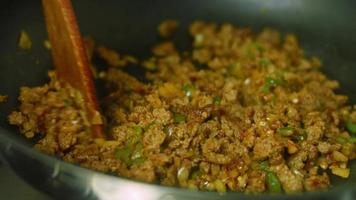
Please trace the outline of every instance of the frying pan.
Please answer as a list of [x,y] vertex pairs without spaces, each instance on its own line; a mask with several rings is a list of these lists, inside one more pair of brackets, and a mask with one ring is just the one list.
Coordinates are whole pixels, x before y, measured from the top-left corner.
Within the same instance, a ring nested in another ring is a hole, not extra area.
[[[229,22],[237,26],[251,26],[256,32],[266,26],[276,28],[284,33],[292,32],[298,35],[306,54],[319,56],[323,61],[323,70],[330,78],[340,81],[342,88],[337,92],[350,96],[350,103],[356,103],[356,1],[350,0],[237,0],[181,0],[177,1],[157,0],[144,1],[94,0],[79,0],[73,1],[82,34],[86,35],[90,34],[98,43],[111,47],[122,53],[137,55],[141,58],[147,57],[151,45],[160,40],[156,34],[157,24],[164,19],[177,19],[180,23],[180,28],[175,39],[179,49],[188,49],[190,40],[186,30],[188,25],[192,20],[199,19],[218,22]],[[331,189],[326,191],[292,194],[270,194],[250,195],[234,192],[219,194],[214,192],[194,191],[143,183],[88,170],[75,165],[66,163],[57,158],[45,155],[31,148],[31,142],[23,138],[17,129],[9,125],[6,119],[8,114],[16,108],[18,91],[19,87],[24,85],[33,86],[45,83],[47,71],[52,68],[49,52],[42,47],[43,40],[47,38],[44,23],[40,1],[26,0],[9,1],[1,1],[0,16],[1,35],[0,39],[0,94],[9,94],[9,101],[5,104],[0,106],[0,149],[3,160],[21,177],[34,187],[57,199],[182,199],[297,199],[338,199],[347,200],[356,198],[356,162],[351,163],[351,175],[349,179],[342,180],[333,176]],[[20,51],[17,46],[18,37],[20,30],[26,30],[33,41],[33,47],[31,51]],[[129,73],[142,75],[142,71],[134,70]]]

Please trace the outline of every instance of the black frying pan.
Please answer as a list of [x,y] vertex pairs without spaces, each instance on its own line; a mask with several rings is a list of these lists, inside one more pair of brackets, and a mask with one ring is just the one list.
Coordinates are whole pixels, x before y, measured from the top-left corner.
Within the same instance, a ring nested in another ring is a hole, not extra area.
[[[342,89],[337,92],[349,95],[351,104],[356,102],[356,1],[350,0],[214,0],[181,0],[177,1],[159,0],[134,1],[104,0],[76,0],[74,4],[82,33],[92,35],[98,43],[114,48],[120,52],[137,55],[142,58],[148,56],[149,47],[157,41],[156,26],[162,19],[171,18],[179,20],[181,25],[176,40],[180,49],[188,48],[189,38],[186,32],[187,25],[193,20],[198,19],[220,22],[230,22],[238,26],[251,26],[257,31],[266,26],[276,28],[284,32],[292,32],[298,35],[302,45],[306,50],[306,54],[319,56],[324,61],[323,70],[329,77],[341,81]],[[56,198],[77,199],[93,199],[97,198],[106,199],[118,198],[123,199],[186,199],[190,198],[205,199],[299,199],[356,199],[356,162],[352,163],[351,175],[349,179],[343,180],[333,177],[333,187],[328,191],[288,195],[284,194],[278,195],[265,194],[254,196],[230,192],[223,195],[213,192],[194,192],[182,189],[142,183],[99,173],[81,168],[35,151],[31,147],[31,143],[23,138],[15,128],[8,125],[6,117],[17,105],[16,99],[19,87],[24,85],[33,86],[45,83],[47,70],[52,68],[49,52],[43,48],[42,41],[47,38],[44,23],[40,1],[20,0],[14,1],[8,0],[1,2],[0,15],[1,34],[0,39],[0,94],[9,94],[9,101],[4,105],[0,105],[0,148],[2,156],[7,163],[11,167],[24,179],[32,185]],[[30,35],[34,44],[31,52],[25,52],[18,49],[17,44],[19,32],[24,28]]]

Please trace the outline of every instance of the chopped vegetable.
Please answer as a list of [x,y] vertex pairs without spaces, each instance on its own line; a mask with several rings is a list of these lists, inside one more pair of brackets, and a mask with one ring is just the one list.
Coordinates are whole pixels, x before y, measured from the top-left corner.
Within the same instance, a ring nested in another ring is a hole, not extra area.
[[268,58],[264,58],[260,60],[259,63],[262,67],[265,67],[271,64],[271,62]]
[[186,122],[186,117],[183,115],[179,113],[174,113],[174,117],[173,115],[174,121],[176,123],[182,123]]
[[281,127],[283,128],[279,128],[277,131],[279,135],[280,134],[282,136],[289,136],[293,135],[294,131],[294,128],[290,127]]
[[268,161],[263,161],[259,164],[259,168],[262,170],[267,172],[268,170],[269,172],[269,165]]
[[220,193],[225,193],[226,191],[226,187],[225,183],[220,180],[221,179],[217,179],[214,181],[215,189]]
[[262,91],[266,93],[269,92],[270,92],[271,89],[277,86],[282,85],[283,82],[282,79],[273,78],[271,77],[267,77],[265,81],[265,85],[263,86]]
[[274,172],[270,171],[269,166],[269,165],[268,161],[262,161],[259,165],[259,167],[261,170],[266,172],[266,183],[269,191],[273,193],[280,193],[282,191],[281,186],[281,184],[278,178],[275,174]]
[[293,138],[298,141],[304,141],[307,137],[308,136],[304,133],[302,134],[293,135]]
[[254,42],[250,43],[247,47],[246,52],[248,57],[253,58],[256,56],[256,53],[261,52],[265,51],[264,50],[264,49],[261,45],[261,44],[257,42]]
[[141,135],[143,133],[143,129],[139,126],[134,126],[133,129],[135,130],[136,134]]
[[348,157],[341,153],[342,152],[337,151],[333,151],[332,154],[333,157],[335,161],[342,162],[346,162],[348,161]]
[[185,84],[182,89],[187,97],[190,99],[192,98],[194,88],[193,86],[189,84]]
[[202,172],[198,169],[194,170],[191,174],[191,178],[194,179],[195,179],[202,175]]
[[132,148],[131,148],[128,146],[125,147],[121,149],[117,149],[115,153],[115,158],[120,160],[124,162],[127,166],[129,166],[133,163],[132,162],[130,158],[132,153]]
[[298,147],[297,146],[292,140],[288,140],[287,142],[287,146],[288,152],[289,154],[293,154],[297,152],[298,151]]
[[30,38],[30,37],[26,31],[21,31],[19,39],[19,43],[18,44],[20,49],[26,50],[30,50],[32,47],[32,42]]
[[177,177],[180,184],[182,185],[186,184],[187,179],[188,181],[189,175],[189,170],[185,167],[180,167],[177,173]]
[[282,192],[282,189],[281,184],[278,178],[275,174],[276,173],[271,172],[267,172],[266,176],[266,180],[268,189],[271,193],[278,193]]
[[135,148],[135,150],[132,154],[131,156],[132,162],[132,164],[134,164],[138,165],[143,163],[146,159],[144,156],[142,151],[143,147],[141,143],[138,143]]
[[146,160],[146,158],[142,157],[138,157],[140,158],[137,158],[133,160],[132,159],[132,164],[135,165],[139,165],[145,162]]
[[352,143],[356,143],[356,138],[354,137],[350,137],[352,138],[348,138],[348,142]]
[[151,122],[151,123],[147,125],[142,129],[145,131],[146,131],[152,127],[154,124],[155,126],[155,122]]
[[254,43],[253,44],[253,45],[257,50],[261,52],[265,50],[264,49],[262,45],[260,43],[256,42]]
[[115,158],[120,160],[124,162],[127,166],[131,166],[133,164],[141,164],[146,160],[144,156],[143,155],[142,151],[143,147],[141,142],[140,144],[140,140],[142,132],[142,128],[138,126],[134,126],[135,134],[136,132],[136,137],[133,137],[131,140],[127,141],[126,145],[125,147],[121,149],[117,149],[115,153]]
[[348,178],[350,173],[350,169],[347,168],[333,167],[331,170],[333,174],[343,178]]
[[349,120],[346,124],[346,127],[349,132],[353,134],[356,134],[356,124],[350,121]]
[[134,160],[142,157],[143,157],[142,152],[143,147],[141,143],[139,143],[135,146],[135,150],[130,157],[132,157],[130,158]]
[[132,128],[134,129],[135,133],[135,135],[131,137],[129,141],[128,140],[129,144],[131,144],[132,145],[137,143],[141,140],[142,136],[143,130],[140,126],[133,126]]
[[347,139],[341,136],[338,136],[336,139],[337,142],[341,144],[345,144],[349,141]]
[[233,76],[240,77],[242,74],[242,69],[241,69],[242,67],[240,63],[238,62],[235,63],[231,65],[227,68],[227,72],[228,74]]
[[214,96],[213,99],[213,103],[216,105],[220,105],[221,103],[221,97],[219,96]]
[[199,47],[202,46],[204,39],[204,35],[200,34],[198,34],[194,36],[194,45],[195,47]]

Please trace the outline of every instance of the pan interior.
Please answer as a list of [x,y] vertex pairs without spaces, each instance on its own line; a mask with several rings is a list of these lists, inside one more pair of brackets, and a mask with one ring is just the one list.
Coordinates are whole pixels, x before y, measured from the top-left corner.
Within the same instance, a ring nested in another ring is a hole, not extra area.
[[[323,62],[323,70],[329,78],[338,80],[342,88],[337,92],[347,95],[351,104],[356,103],[356,80],[354,76],[356,72],[356,56],[356,24],[356,12],[354,12],[356,1],[348,0],[337,1],[331,0],[301,0],[297,1],[289,0],[280,1],[276,0],[263,1],[257,0],[228,0],[214,1],[198,0],[166,1],[162,0],[152,1],[122,1],[108,0],[103,3],[99,0],[73,1],[80,27],[83,35],[91,35],[98,43],[112,48],[122,53],[136,55],[140,58],[147,57],[151,46],[159,40],[156,33],[157,24],[164,19],[176,19],[181,23],[175,42],[180,49],[187,49],[190,40],[187,34],[187,27],[190,22],[197,19],[218,22],[229,22],[237,26],[248,26],[258,31],[265,27],[271,27],[286,33],[295,33],[299,37],[302,47],[306,50],[306,54],[320,57]],[[9,94],[9,101],[5,104],[0,106],[0,127],[6,131],[0,133],[5,134],[13,140],[24,145],[31,145],[18,132],[15,128],[8,125],[6,117],[16,106],[19,87],[24,85],[33,86],[44,83],[47,79],[47,72],[52,66],[49,52],[43,46],[43,41],[47,38],[45,30],[40,1],[4,1],[1,10],[2,16],[0,23],[3,28],[0,39],[0,67],[0,94]],[[19,50],[17,46],[18,37],[21,30],[26,30],[33,41],[33,47],[31,51]],[[349,179],[343,180],[334,177],[334,186],[341,185],[353,185],[356,177],[356,164],[354,161],[351,165],[351,175]]]

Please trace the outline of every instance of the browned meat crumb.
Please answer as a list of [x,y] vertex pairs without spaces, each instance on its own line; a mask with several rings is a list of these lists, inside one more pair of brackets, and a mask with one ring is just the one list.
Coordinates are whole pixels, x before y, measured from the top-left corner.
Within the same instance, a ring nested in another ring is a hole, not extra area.
[[323,175],[314,175],[305,179],[304,182],[304,186],[306,191],[312,191],[326,189],[329,187],[330,183],[330,181],[328,176],[325,172]]
[[[148,182],[159,182],[164,185],[221,192],[229,190],[251,193],[269,192],[282,192],[291,193],[326,189],[331,185],[328,173],[344,178],[349,177],[350,171],[348,163],[356,157],[353,132],[352,128],[356,126],[356,108],[347,104],[347,97],[335,94],[334,90],[340,86],[337,81],[329,80],[319,71],[321,60],[305,56],[296,36],[289,34],[283,36],[277,31],[268,28],[254,35],[250,28],[237,28],[228,23],[220,25],[198,21],[190,26],[189,30],[193,40],[191,51],[181,53],[176,49],[174,43],[167,41],[155,45],[152,49],[153,56],[139,62],[133,58],[119,54],[112,50],[104,47],[97,48],[95,52],[109,64],[108,71],[100,71],[100,77],[105,83],[108,94],[102,101],[102,108],[105,115],[108,130],[106,139],[96,139],[87,134],[87,123],[84,117],[79,95],[71,88],[61,85],[52,74],[50,84],[34,88],[22,87],[19,99],[21,103],[20,108],[9,116],[10,123],[19,126],[21,132],[29,139],[40,133],[41,138],[34,147],[44,152],[61,156],[64,160],[96,170]],[[140,62],[147,71],[146,77],[150,82],[145,84],[117,67]],[[158,29],[162,37],[168,37],[177,25],[173,20],[161,24]],[[89,50],[95,48],[89,45]]]
[[43,86],[34,88],[22,87],[20,93],[19,100],[21,101],[20,112],[16,111],[9,115],[9,121],[11,124],[19,126],[22,133],[28,138],[31,138],[40,133],[44,136],[34,147],[49,154],[53,154],[64,155],[65,150],[66,151],[78,142],[80,135],[85,134],[88,124],[84,116],[81,95],[69,86],[62,87],[59,81],[56,79],[55,74],[50,73],[51,82]]
[[166,20],[162,22],[161,22],[158,27],[158,32],[161,37],[167,38],[172,36],[178,27],[178,22],[175,20]]
[[0,95],[0,103],[5,103],[7,101],[8,97],[7,95]]
[[121,56],[115,51],[111,49],[104,47],[101,46],[96,48],[96,51],[99,57],[101,57],[109,66],[114,67],[124,67],[128,65],[129,64],[137,64],[138,60],[134,57],[129,55],[121,55]]

